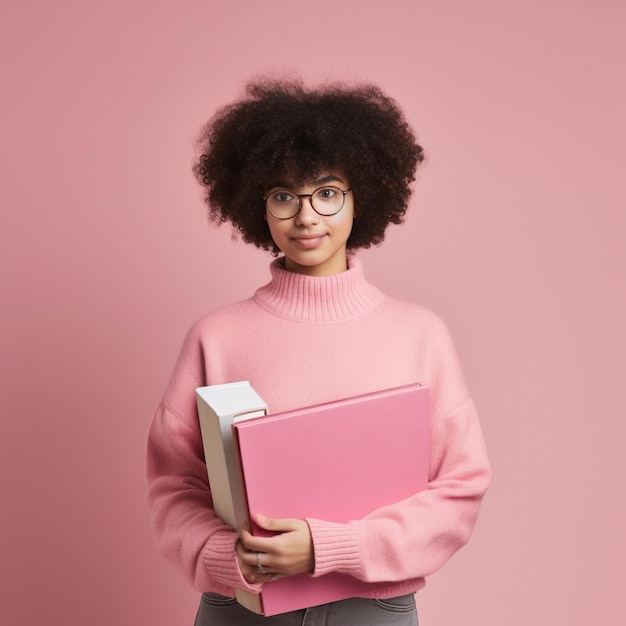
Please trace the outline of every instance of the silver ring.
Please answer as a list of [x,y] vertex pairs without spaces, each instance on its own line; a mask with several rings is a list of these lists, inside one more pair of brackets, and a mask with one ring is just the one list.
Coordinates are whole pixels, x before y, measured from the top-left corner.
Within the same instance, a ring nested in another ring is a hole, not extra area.
[[261,557],[262,553],[261,552],[257,552],[257,573],[261,574],[265,574],[266,573],[264,569],[261,564]]

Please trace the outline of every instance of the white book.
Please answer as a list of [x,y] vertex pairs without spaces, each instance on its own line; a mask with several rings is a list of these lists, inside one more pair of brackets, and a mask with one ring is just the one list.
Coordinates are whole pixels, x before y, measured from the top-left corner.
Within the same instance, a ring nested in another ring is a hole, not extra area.
[[237,456],[234,445],[231,426],[234,422],[268,414],[268,407],[247,381],[230,383],[196,388],[197,404],[209,483],[215,512],[224,522],[237,530],[241,529],[247,517],[244,493],[243,493]]

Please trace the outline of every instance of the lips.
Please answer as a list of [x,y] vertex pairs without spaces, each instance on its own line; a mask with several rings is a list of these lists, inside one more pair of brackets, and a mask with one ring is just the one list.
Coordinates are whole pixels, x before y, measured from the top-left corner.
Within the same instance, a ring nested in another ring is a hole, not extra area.
[[292,238],[295,243],[299,247],[303,249],[313,249],[317,247],[322,243],[325,235],[305,235],[294,237]]

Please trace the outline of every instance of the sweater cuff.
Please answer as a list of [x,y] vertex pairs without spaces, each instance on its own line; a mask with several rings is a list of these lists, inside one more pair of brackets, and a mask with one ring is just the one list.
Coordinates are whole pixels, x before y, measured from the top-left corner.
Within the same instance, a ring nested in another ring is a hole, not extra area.
[[358,574],[360,568],[359,551],[359,543],[357,535],[352,525],[324,521],[313,519],[307,519],[313,541],[315,564],[312,576],[317,577],[333,572],[340,572],[354,576]]
[[262,583],[251,584],[247,582],[240,571],[236,554],[236,544],[238,536],[231,533],[224,537],[212,537],[210,542],[210,547],[205,548],[202,557],[202,561],[207,572],[211,572],[211,577],[217,582],[225,586],[242,589],[254,593],[260,593],[262,585]]

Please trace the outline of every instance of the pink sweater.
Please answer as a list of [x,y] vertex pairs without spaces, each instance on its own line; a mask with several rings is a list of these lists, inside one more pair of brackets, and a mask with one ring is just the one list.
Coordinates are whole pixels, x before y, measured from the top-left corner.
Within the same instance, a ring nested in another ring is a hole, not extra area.
[[440,319],[423,307],[389,298],[365,281],[360,262],[351,256],[348,271],[325,277],[310,277],[285,271],[279,259],[271,264],[272,280],[251,298],[216,311],[200,319],[189,331],[174,371],[150,429],[147,452],[148,501],[160,547],[197,589],[234,597],[234,587],[256,590],[239,573],[235,551],[238,534],[215,516],[207,481],[194,390],[200,386],[248,379],[273,413],[415,382],[431,386],[433,419],[429,489],[394,505],[380,509],[365,518],[345,524],[308,519],[314,545],[316,577],[336,570],[366,581],[387,581],[389,586],[371,597],[391,597],[416,591],[424,585],[424,577],[441,567],[469,538],[490,479],[490,470],[475,409],[468,393],[450,337]]

